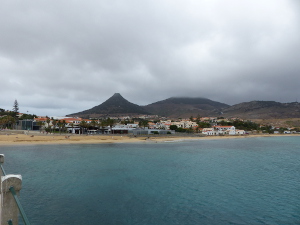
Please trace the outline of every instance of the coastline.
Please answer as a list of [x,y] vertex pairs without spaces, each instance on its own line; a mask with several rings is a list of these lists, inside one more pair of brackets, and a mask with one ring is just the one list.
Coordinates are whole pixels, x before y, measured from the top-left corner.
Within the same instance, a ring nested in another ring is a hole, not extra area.
[[127,135],[76,135],[54,134],[56,135],[51,134],[31,133],[27,135],[25,134],[14,134],[12,131],[11,134],[0,134],[0,146],[11,145],[39,145],[62,144],[96,144],[119,143],[144,143],[154,142],[152,143],[161,142],[176,142],[194,140],[203,140],[228,139],[243,138],[266,137],[271,137],[294,136],[300,136],[300,134],[262,134],[234,136],[185,136],[187,135],[179,136],[148,136],[139,136],[135,137]]

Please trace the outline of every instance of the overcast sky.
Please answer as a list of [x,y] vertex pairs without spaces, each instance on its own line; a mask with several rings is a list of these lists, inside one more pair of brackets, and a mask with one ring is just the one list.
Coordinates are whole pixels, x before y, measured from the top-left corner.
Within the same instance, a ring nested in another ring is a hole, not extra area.
[[145,105],[171,97],[181,96],[204,97],[230,105],[253,100],[272,100],[282,102],[293,102],[300,99],[300,0],[145,0],[87,0],[83,1],[73,0],[60,1],[56,0],[3,0],[0,9],[0,108],[11,109],[16,98],[21,112],[40,115],[61,116],[91,108],[102,103],[115,93],[119,93],[129,101],[141,105]]

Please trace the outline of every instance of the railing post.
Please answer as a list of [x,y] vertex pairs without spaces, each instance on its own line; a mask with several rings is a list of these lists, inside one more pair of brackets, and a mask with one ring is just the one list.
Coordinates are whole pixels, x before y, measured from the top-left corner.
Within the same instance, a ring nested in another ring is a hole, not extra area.
[[[0,154],[0,164],[2,168],[2,164],[4,163],[4,154]],[[0,172],[0,176],[4,176],[5,174],[4,175],[1,167]]]
[[19,210],[16,202],[10,190],[11,187],[13,187],[17,195],[21,189],[22,185],[22,179],[21,175],[7,175],[5,176],[1,176],[0,205],[0,225],[7,225],[9,220],[12,220],[13,225],[18,225],[18,218]]

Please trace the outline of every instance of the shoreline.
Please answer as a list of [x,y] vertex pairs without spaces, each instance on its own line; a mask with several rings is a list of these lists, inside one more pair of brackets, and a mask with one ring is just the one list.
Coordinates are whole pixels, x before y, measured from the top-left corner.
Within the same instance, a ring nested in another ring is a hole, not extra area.
[[300,134],[254,134],[250,135],[230,136],[184,136],[186,135],[178,136],[149,136],[137,136],[135,137],[127,135],[81,135],[51,134],[31,133],[27,135],[25,134],[0,134],[0,146],[25,145],[40,145],[63,144],[97,144],[120,143],[144,143],[173,142],[177,142],[193,140],[212,140],[229,139],[244,138],[267,137],[297,136],[300,136]]

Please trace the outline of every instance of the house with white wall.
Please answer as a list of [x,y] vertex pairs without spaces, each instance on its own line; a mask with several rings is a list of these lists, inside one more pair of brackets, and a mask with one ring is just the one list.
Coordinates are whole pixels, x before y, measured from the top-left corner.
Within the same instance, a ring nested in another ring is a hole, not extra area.
[[216,130],[215,132],[214,128],[203,128],[202,130],[202,134],[204,134],[210,136],[217,135]]
[[235,127],[233,126],[213,126],[213,127],[218,134],[223,134],[234,135],[236,134]]
[[245,130],[240,130],[236,129],[236,131],[235,129],[236,135],[244,135],[246,133]]

